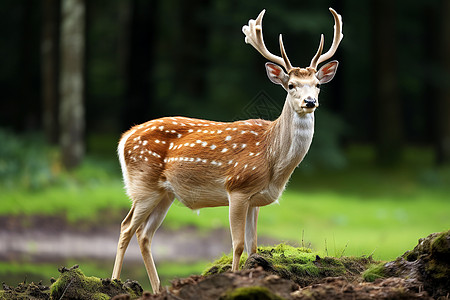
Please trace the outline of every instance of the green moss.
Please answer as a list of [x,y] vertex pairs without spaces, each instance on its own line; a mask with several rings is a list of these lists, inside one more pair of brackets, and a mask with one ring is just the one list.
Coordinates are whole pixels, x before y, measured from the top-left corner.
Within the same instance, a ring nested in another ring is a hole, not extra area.
[[251,287],[244,287],[236,289],[228,293],[220,298],[220,300],[257,300],[283,300],[283,298],[278,296],[270,291],[270,290],[264,287],[256,286]]
[[126,293],[129,294],[132,299],[139,297],[142,293],[142,289],[137,282],[126,282],[123,284],[119,281],[106,279],[102,279],[95,277],[86,277],[77,265],[69,269],[65,268],[60,268],[61,275],[52,285],[50,289],[50,295],[52,299],[59,299],[63,297],[70,299],[109,299],[114,295]]
[[431,245],[431,255],[437,258],[446,260],[446,262],[450,262],[450,251],[449,242],[450,230],[448,231],[440,233],[432,242]]
[[[243,269],[250,269],[259,266],[265,270],[286,279],[292,280],[298,284],[304,286],[325,277],[336,276],[352,276],[360,274],[372,260],[368,258],[356,257],[342,257],[338,258],[328,257],[321,258],[317,252],[312,252],[311,249],[294,247],[284,244],[280,244],[272,247],[258,247],[257,254],[252,255],[245,263]],[[227,271],[231,268],[232,255],[224,255],[213,263],[202,275],[210,275]],[[241,260],[241,266],[247,257],[243,256]]]
[[[231,270],[233,257],[232,254],[224,254],[223,256],[216,260],[212,263],[208,265],[207,269],[202,272],[201,274],[202,276],[206,276],[214,274],[223,273],[227,271]],[[240,259],[239,267],[242,269],[248,257],[247,253],[243,253]]]
[[95,277],[89,277],[85,276],[81,270],[77,268],[64,269],[66,268],[60,270],[61,274],[59,278],[52,285],[50,289],[50,294],[53,299],[60,299],[61,297],[78,298],[86,299],[90,298],[95,299],[109,299],[107,294],[97,292],[102,288],[102,284],[100,279]]
[[379,278],[385,278],[386,276],[385,264],[383,263],[381,263],[377,264],[371,264],[367,270],[363,272],[362,276],[365,281],[372,282]]

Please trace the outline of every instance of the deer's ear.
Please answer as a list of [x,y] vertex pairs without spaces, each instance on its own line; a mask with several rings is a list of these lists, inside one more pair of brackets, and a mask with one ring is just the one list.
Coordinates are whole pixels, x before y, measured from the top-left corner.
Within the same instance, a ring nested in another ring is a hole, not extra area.
[[333,79],[336,73],[338,65],[338,61],[335,60],[328,63],[321,67],[316,76],[320,83],[320,84],[324,84],[327,83]]
[[289,79],[289,76],[285,73],[281,67],[275,64],[269,62],[265,64],[267,75],[272,82],[276,84],[279,84],[285,87],[286,86]]

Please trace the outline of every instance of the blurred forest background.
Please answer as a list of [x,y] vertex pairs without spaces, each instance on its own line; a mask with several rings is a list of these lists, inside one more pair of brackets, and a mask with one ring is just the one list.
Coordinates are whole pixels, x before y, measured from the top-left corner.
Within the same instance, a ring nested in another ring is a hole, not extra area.
[[[317,49],[321,32],[325,35],[325,50],[330,46],[333,35],[333,19],[327,7],[332,7],[342,15],[344,38],[334,58],[341,62],[334,81],[322,87],[319,108],[316,112],[316,133],[310,152],[291,181],[286,202],[298,191],[303,193],[297,209],[302,210],[301,202],[316,199],[318,212],[327,205],[337,211],[339,206],[330,204],[333,198],[345,206],[349,197],[359,203],[354,216],[373,206],[374,212],[384,205],[398,227],[381,227],[387,218],[375,214],[377,236],[385,236],[391,231],[410,226],[414,236],[411,245],[428,230],[448,230],[450,223],[450,24],[450,1],[446,0],[306,0],[298,1],[148,0],[2,0],[0,4],[0,134],[2,142],[0,148],[0,215],[5,221],[11,216],[62,214],[70,220],[109,220],[118,226],[129,204],[123,192],[115,150],[120,134],[133,125],[159,117],[180,115],[222,121],[260,117],[274,119],[279,115],[286,95],[282,88],[274,85],[267,79],[264,67],[265,59],[245,42],[241,29],[250,18],[255,19],[263,8],[267,9],[263,26],[266,45],[271,52],[278,54],[278,34],[282,32],[286,50],[294,66],[306,67]],[[321,228],[329,233],[343,224],[330,211],[330,227]],[[175,228],[198,221],[181,222],[169,214],[167,223]],[[390,239],[378,239],[368,247],[398,242],[395,236]],[[430,213],[416,220],[405,207]],[[271,227],[265,232],[272,236],[280,235],[280,227]],[[370,236],[360,226],[361,237]],[[227,227],[225,214],[221,227]],[[434,227],[421,226],[432,221]],[[382,257],[387,258],[396,255],[391,252]],[[107,210],[110,217],[100,217]],[[354,236],[349,245],[360,239]],[[367,197],[375,202],[367,204]],[[399,200],[398,206],[389,206]],[[351,222],[344,223],[352,229]]]
[[[390,164],[400,160],[403,148],[409,145],[428,145],[434,148],[436,163],[450,163],[450,29],[449,20],[450,4],[443,0],[417,1],[396,0],[350,1],[216,1],[212,0],[190,1],[171,0],[165,1],[114,0],[110,1],[67,1],[45,0],[41,1],[1,1],[1,60],[0,81],[2,93],[0,126],[18,133],[41,130],[49,143],[58,144],[67,152],[72,148],[74,153],[64,155],[66,167],[76,166],[90,146],[86,139],[97,134],[117,135],[131,126],[160,116],[180,115],[219,120],[233,120],[262,89],[282,108],[285,92],[266,79],[263,59],[251,46],[245,44],[241,28],[251,18],[255,18],[263,7],[267,9],[264,31],[268,48],[278,53],[278,34],[283,32],[288,53],[296,66],[306,67],[316,50],[320,33],[325,33],[326,41],[331,42],[333,20],[327,8],[331,6],[343,15],[345,37],[335,58],[341,62],[338,75],[333,83],[323,88],[317,133],[336,142],[326,145],[326,150],[333,159],[343,146],[353,143],[367,143],[375,146],[379,163]],[[337,164],[331,160],[325,163]]]

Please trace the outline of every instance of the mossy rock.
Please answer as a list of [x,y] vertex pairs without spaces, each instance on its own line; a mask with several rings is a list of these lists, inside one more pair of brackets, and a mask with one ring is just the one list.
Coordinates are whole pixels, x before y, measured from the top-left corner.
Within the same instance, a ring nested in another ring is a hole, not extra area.
[[50,293],[51,299],[109,299],[115,295],[124,294],[129,294],[131,299],[134,299],[140,297],[143,291],[142,287],[135,281],[127,281],[123,283],[119,280],[102,279],[95,277],[86,277],[77,265],[71,268],[66,268],[64,267],[59,269],[61,276],[50,286]]
[[413,250],[405,252],[402,256],[393,261],[371,267],[364,273],[363,277],[370,282],[378,278],[393,277],[399,277],[418,281],[422,283],[424,288],[431,296],[436,298],[450,294],[450,230],[444,232],[431,234],[425,238],[419,239],[418,243]]
[[[360,257],[345,257],[337,258],[327,257],[321,258],[317,253],[313,253],[311,249],[294,247],[285,244],[281,244],[274,247],[258,247],[257,253],[253,254],[249,257],[243,255],[240,263],[243,270],[261,267],[266,271],[279,276],[293,281],[301,286],[305,286],[318,281],[323,278],[327,277],[346,276],[355,276],[360,274],[369,264],[373,262],[370,258]],[[232,255],[225,255],[213,263],[211,267],[205,271],[203,275],[210,275],[224,272],[231,269]]]

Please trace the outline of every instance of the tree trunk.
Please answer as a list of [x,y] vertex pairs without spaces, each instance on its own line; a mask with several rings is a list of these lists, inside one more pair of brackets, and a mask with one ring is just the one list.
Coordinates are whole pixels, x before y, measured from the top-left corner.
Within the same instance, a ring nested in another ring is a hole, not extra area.
[[85,5],[84,0],[62,0],[61,13],[62,18],[61,27],[61,43],[60,94],[59,122],[60,124],[60,143],[62,154],[62,160],[65,167],[71,169],[77,166],[82,161],[85,149],[84,136],[85,123],[84,112],[84,94],[85,78],[84,74],[85,44]]
[[123,45],[121,49],[121,64],[125,85],[125,96],[124,107],[122,111],[123,129],[128,129],[131,125],[141,123],[155,117],[154,112],[150,112],[152,96],[151,92],[152,90],[151,74],[154,52],[154,45],[156,10],[156,1],[150,1],[134,0],[129,3],[120,3],[126,9],[121,13],[122,29],[121,40],[128,42],[128,45]]
[[42,100],[42,123],[47,141],[52,144],[57,144],[59,131],[58,116],[58,85],[59,63],[59,46],[60,0],[43,0],[42,5],[43,10],[42,15],[41,55],[41,60]]
[[442,20],[441,31],[438,42],[439,60],[439,69],[441,71],[437,79],[439,79],[437,104],[436,110],[437,114],[437,161],[440,164],[450,164],[450,87],[449,83],[450,77],[450,20],[449,16],[450,10],[450,1],[446,0],[442,0],[440,7],[440,19]]
[[375,129],[377,157],[379,163],[386,166],[397,163],[401,156],[403,135],[401,105],[398,88],[398,82],[396,48],[395,1],[387,0],[372,0],[373,44],[373,68],[374,74],[373,109],[375,117]]

